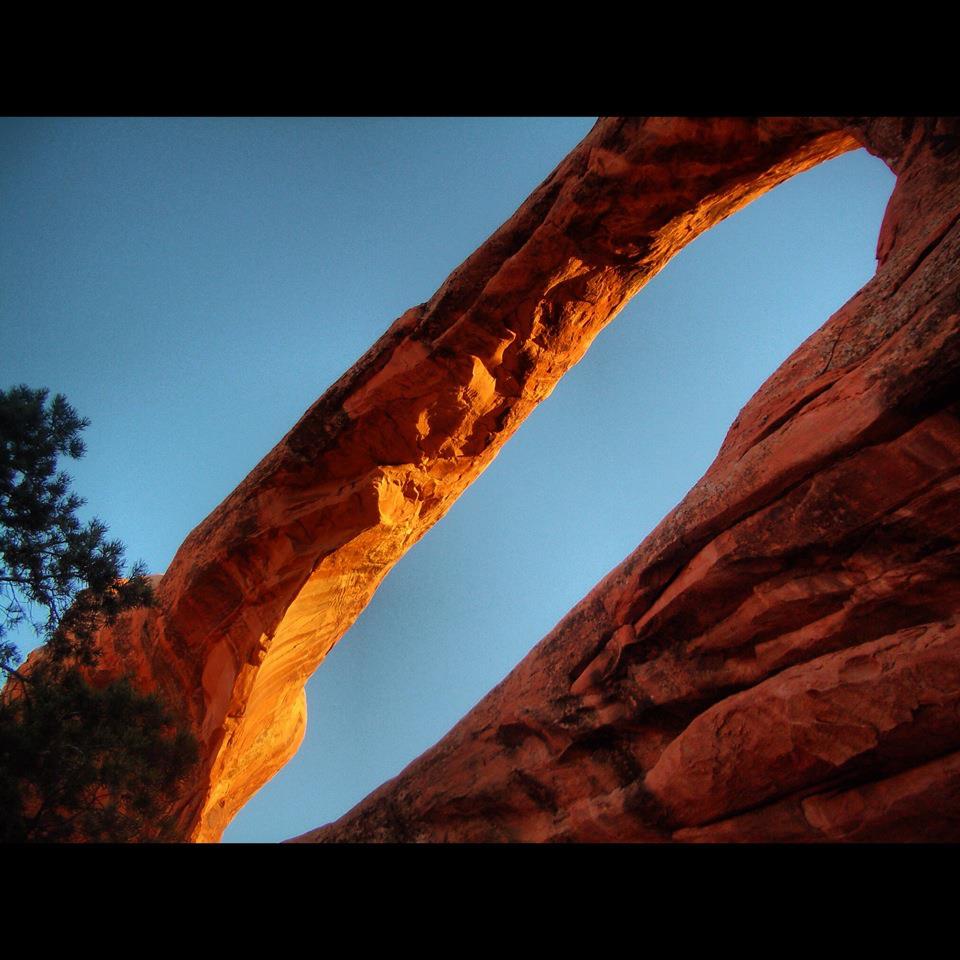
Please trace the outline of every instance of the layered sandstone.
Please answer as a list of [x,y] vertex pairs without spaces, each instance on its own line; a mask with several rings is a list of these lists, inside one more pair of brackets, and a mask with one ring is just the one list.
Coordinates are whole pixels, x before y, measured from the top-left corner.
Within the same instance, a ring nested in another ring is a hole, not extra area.
[[774,375],[741,414],[711,470],[661,526],[436,747],[340,821],[309,839],[701,839],[799,835],[862,835],[862,808],[893,833],[956,790],[955,685],[957,416],[956,220],[959,207],[955,124],[815,118],[671,119],[603,119],[504,226],[450,276],[430,302],[410,309],[307,413],[237,489],[187,538],[157,588],[158,606],[132,615],[102,637],[104,675],[130,671],[179,706],[201,741],[202,761],[173,812],[184,839],[216,840],[234,813],[297,749],[305,724],[304,682],[364,607],[391,565],[436,522],[630,297],[693,237],[787,177],[862,143],[888,161],[900,177],[883,226],[878,276]]
[[868,148],[886,160],[899,177],[881,229],[876,277],[793,354],[741,411],[710,470],[654,532],[541,642],[516,669],[440,742],[336,823],[307,834],[300,840],[568,840],[713,841],[960,840],[960,212],[960,123],[886,120],[845,124]]

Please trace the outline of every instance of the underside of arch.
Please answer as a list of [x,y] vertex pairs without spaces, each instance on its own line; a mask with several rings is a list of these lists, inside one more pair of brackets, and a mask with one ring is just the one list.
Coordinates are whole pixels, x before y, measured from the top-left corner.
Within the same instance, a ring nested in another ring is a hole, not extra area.
[[439,744],[341,820],[305,839],[362,840],[857,838],[886,823],[894,834],[955,794],[960,744],[957,543],[958,425],[957,214],[960,210],[955,123],[823,118],[604,118],[502,227],[449,277],[430,301],[412,308],[314,405],[239,487],[187,538],[157,589],[159,606],[135,614],[101,637],[104,673],[130,671],[177,702],[201,740],[203,761],[173,811],[183,839],[216,840],[239,807],[297,750],[305,724],[304,682],[360,613],[389,569],[445,512],[628,299],[691,239],[786,178],[850,149],[866,146],[899,174],[880,238],[878,275],[768,380],[735,422],[714,464],[676,510]]

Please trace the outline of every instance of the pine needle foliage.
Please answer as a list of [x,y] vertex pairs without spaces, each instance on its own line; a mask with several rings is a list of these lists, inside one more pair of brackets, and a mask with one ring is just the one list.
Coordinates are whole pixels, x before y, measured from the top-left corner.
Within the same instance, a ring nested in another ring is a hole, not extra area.
[[[86,452],[80,433],[89,425],[62,396],[21,385],[0,393],[0,671],[7,679],[0,696],[0,842],[124,841],[169,838],[169,828],[158,820],[197,758],[197,743],[155,694],[139,692],[129,677],[93,685],[87,680],[97,663],[96,632],[128,610],[152,604],[153,595],[141,563],[124,576],[124,544],[107,538],[108,527],[97,518],[82,524],[76,513],[85,503],[71,488],[72,479],[58,467],[60,456],[77,459]],[[21,656],[11,635],[26,623],[44,640],[44,651],[19,670]]]

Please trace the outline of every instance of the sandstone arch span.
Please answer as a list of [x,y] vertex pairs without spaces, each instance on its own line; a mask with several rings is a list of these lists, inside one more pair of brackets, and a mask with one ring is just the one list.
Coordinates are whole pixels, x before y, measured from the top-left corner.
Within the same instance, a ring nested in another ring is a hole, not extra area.
[[[919,253],[953,235],[920,238],[917,226],[956,206],[949,130],[941,126],[877,121],[760,118],[732,120],[602,120],[513,217],[452,275],[428,303],[412,309],[314,406],[229,498],[189,536],[158,588],[159,608],[132,619],[104,638],[106,670],[135,664],[142,679],[189,699],[187,710],[204,743],[204,766],[176,810],[184,837],[215,840],[240,804],[296,749],[304,725],[302,683],[363,607],[388,569],[444,512],[627,299],[685,243],[753,197],[802,169],[864,143],[901,173],[881,242],[887,300],[906,288],[911,272],[940,261]],[[766,424],[733,434],[703,482],[607,584],[621,582],[624,568],[646,571],[614,606],[587,599],[593,624],[584,635],[565,632],[560,656],[556,631],[440,745],[362,809],[337,836],[485,837],[591,836],[588,826],[617,806],[609,774],[633,751],[633,790],[619,815],[622,836],[664,836],[635,812],[635,793],[667,803],[654,789],[639,789],[679,730],[667,726],[641,748],[620,743],[641,715],[621,676],[644,641],[625,636],[662,600],[684,566],[729,524],[768,506],[839,448],[848,454],[872,427],[824,439],[810,418],[854,382],[833,373],[883,349],[882,323],[861,337],[865,305],[877,306],[865,291],[823,329],[842,327],[823,369],[814,376],[803,363],[765,385]],[[758,458],[792,430],[795,418],[819,458],[765,470]],[[565,787],[577,755],[621,757],[595,766],[596,791],[575,796]],[[407,807],[418,767],[436,780],[437,750],[445,757],[438,798],[425,790],[423,807]],[[576,654],[578,673],[560,682],[556,663]],[[491,772],[489,781],[463,779],[481,757]],[[944,367],[922,391],[956,375],[948,348]],[[721,689],[761,680],[763,673],[735,677]],[[501,798],[475,804],[473,794],[493,795],[498,784]],[[501,707],[518,717],[492,719]],[[730,443],[742,456],[730,467]]]

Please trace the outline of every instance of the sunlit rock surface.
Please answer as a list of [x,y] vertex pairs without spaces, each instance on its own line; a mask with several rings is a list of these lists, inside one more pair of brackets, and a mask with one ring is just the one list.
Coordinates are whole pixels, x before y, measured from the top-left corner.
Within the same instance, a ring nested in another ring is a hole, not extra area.
[[216,840],[240,806],[295,752],[305,731],[305,681],[361,611],[390,567],[435,523],[629,298],[685,244],[759,194],[812,165],[864,144],[900,175],[880,239],[881,268],[876,278],[787,361],[742,412],[708,474],[656,531],[439,744],[335,824],[306,836],[312,840],[785,839],[916,837],[928,826],[952,837],[960,740],[957,613],[958,334],[956,281],[958,190],[955,124],[846,119],[613,119],[602,119],[508,222],[452,274],[429,302],[412,308],[323,396],[238,488],[187,538],[157,589],[158,607],[135,613],[102,637],[104,675],[130,671],[179,707],[201,741],[202,762],[173,811],[184,840]]
[[[607,577],[444,739],[337,822],[298,838],[304,841],[719,841],[960,840],[960,267],[960,155],[957,122],[883,120],[843,124],[869,149],[884,158],[899,176],[878,242],[879,273],[766,381],[732,425],[717,459],[700,482],[630,557]],[[669,149],[656,154],[664,177],[672,168]]]

